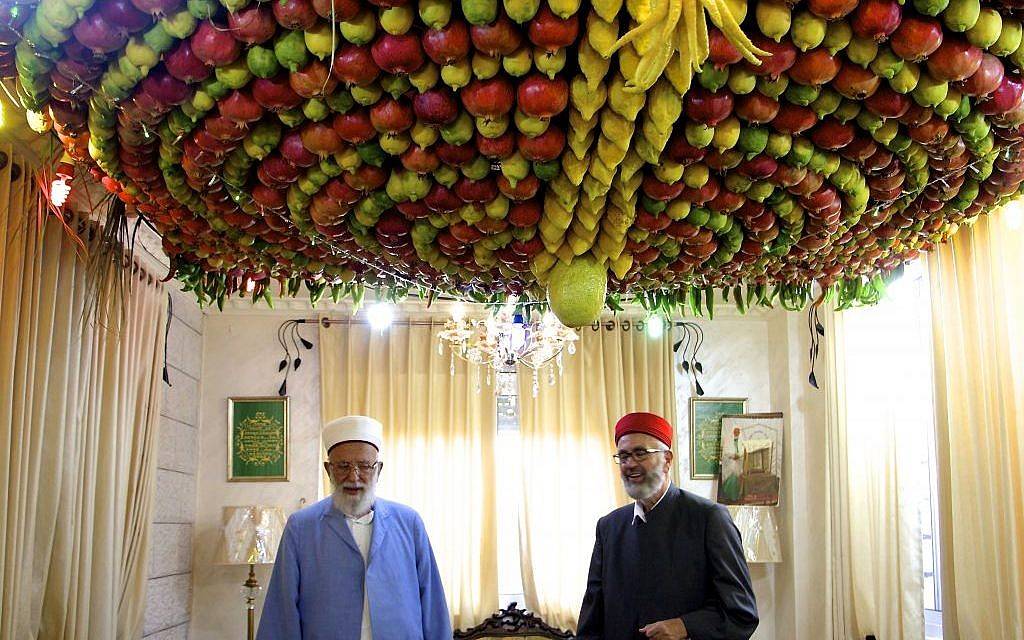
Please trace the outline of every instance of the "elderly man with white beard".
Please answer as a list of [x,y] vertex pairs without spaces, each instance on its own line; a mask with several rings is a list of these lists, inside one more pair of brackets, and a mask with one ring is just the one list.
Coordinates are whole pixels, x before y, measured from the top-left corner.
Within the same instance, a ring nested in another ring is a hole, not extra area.
[[348,416],[328,423],[321,433],[328,460],[323,464],[332,481],[333,495],[290,516],[283,534],[260,621],[258,640],[451,640],[452,631],[441,580],[422,518],[412,508],[375,497],[376,485],[383,468],[381,453],[383,436],[382,423],[364,416]]
[[616,459],[626,493],[636,501],[599,519],[587,586],[578,623],[577,640],[624,640],[637,638],[711,640],[748,640],[758,625],[757,609],[739,534],[726,508],[674,487],[670,481],[672,428],[666,420],[652,413],[631,413],[620,419],[615,428]]

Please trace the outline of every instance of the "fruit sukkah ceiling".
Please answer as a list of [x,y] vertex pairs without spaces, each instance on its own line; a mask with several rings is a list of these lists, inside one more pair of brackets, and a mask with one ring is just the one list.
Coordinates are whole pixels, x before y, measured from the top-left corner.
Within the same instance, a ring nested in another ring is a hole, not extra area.
[[843,305],[873,298],[886,275],[1016,193],[1024,176],[1021,24],[1016,1],[988,4],[965,0],[809,0],[800,2],[721,0],[176,0],[45,0],[0,8],[0,75],[17,78],[17,95],[39,128],[50,125],[73,160],[157,229],[179,279],[207,300],[246,290],[259,297],[276,281],[287,292],[355,294],[365,285],[396,293],[421,290],[480,300],[549,298],[562,317],[599,310],[607,295],[638,300],[651,307],[705,306],[716,290],[738,305],[777,302],[798,309],[823,290]]

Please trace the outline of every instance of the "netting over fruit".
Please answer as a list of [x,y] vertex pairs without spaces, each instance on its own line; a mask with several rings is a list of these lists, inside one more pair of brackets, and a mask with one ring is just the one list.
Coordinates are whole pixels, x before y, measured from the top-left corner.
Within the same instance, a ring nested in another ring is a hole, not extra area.
[[[552,274],[582,272],[588,288],[605,272],[611,293],[633,295],[654,306],[697,301],[718,289],[741,305],[778,298],[791,309],[807,303],[813,282],[838,295],[840,305],[875,295],[881,277],[1017,192],[1024,175],[1021,25],[1013,1],[990,6],[967,0],[805,0],[800,2],[723,0],[188,0],[46,0],[0,10],[0,75],[17,75],[19,97],[28,110],[45,113],[68,153],[158,229],[181,280],[205,297],[219,298],[256,282],[256,296],[275,279],[285,291],[345,294],[364,284],[402,291],[422,287],[484,301],[511,294],[542,298]],[[558,296],[571,298],[573,277],[559,276]]]

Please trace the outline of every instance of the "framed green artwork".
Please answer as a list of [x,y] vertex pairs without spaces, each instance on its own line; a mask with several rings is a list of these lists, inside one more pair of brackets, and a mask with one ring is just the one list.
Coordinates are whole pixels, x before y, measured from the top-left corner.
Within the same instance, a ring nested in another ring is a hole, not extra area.
[[288,477],[288,397],[250,397],[246,398],[228,398],[228,411],[229,436],[228,445],[228,482],[256,481],[286,481]]
[[718,477],[720,465],[722,416],[745,414],[747,398],[690,398],[689,402],[690,445],[690,478],[697,480],[710,480]]

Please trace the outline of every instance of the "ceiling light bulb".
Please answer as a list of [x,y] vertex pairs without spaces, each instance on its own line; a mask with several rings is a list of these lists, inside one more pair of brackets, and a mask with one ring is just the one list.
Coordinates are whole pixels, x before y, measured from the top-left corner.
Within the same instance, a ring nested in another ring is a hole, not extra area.
[[367,308],[367,319],[372,329],[381,333],[392,324],[394,314],[392,305],[385,303],[376,303]]
[[650,339],[658,339],[663,335],[664,325],[663,318],[659,315],[652,315],[647,319],[646,330],[647,334]]
[[50,189],[50,201],[52,205],[59,208],[64,205],[71,191],[71,186],[64,176],[58,176],[52,181]]
[[464,319],[466,315],[466,308],[465,304],[461,302],[458,302],[453,305],[451,313],[452,319],[457,323],[461,323]]

